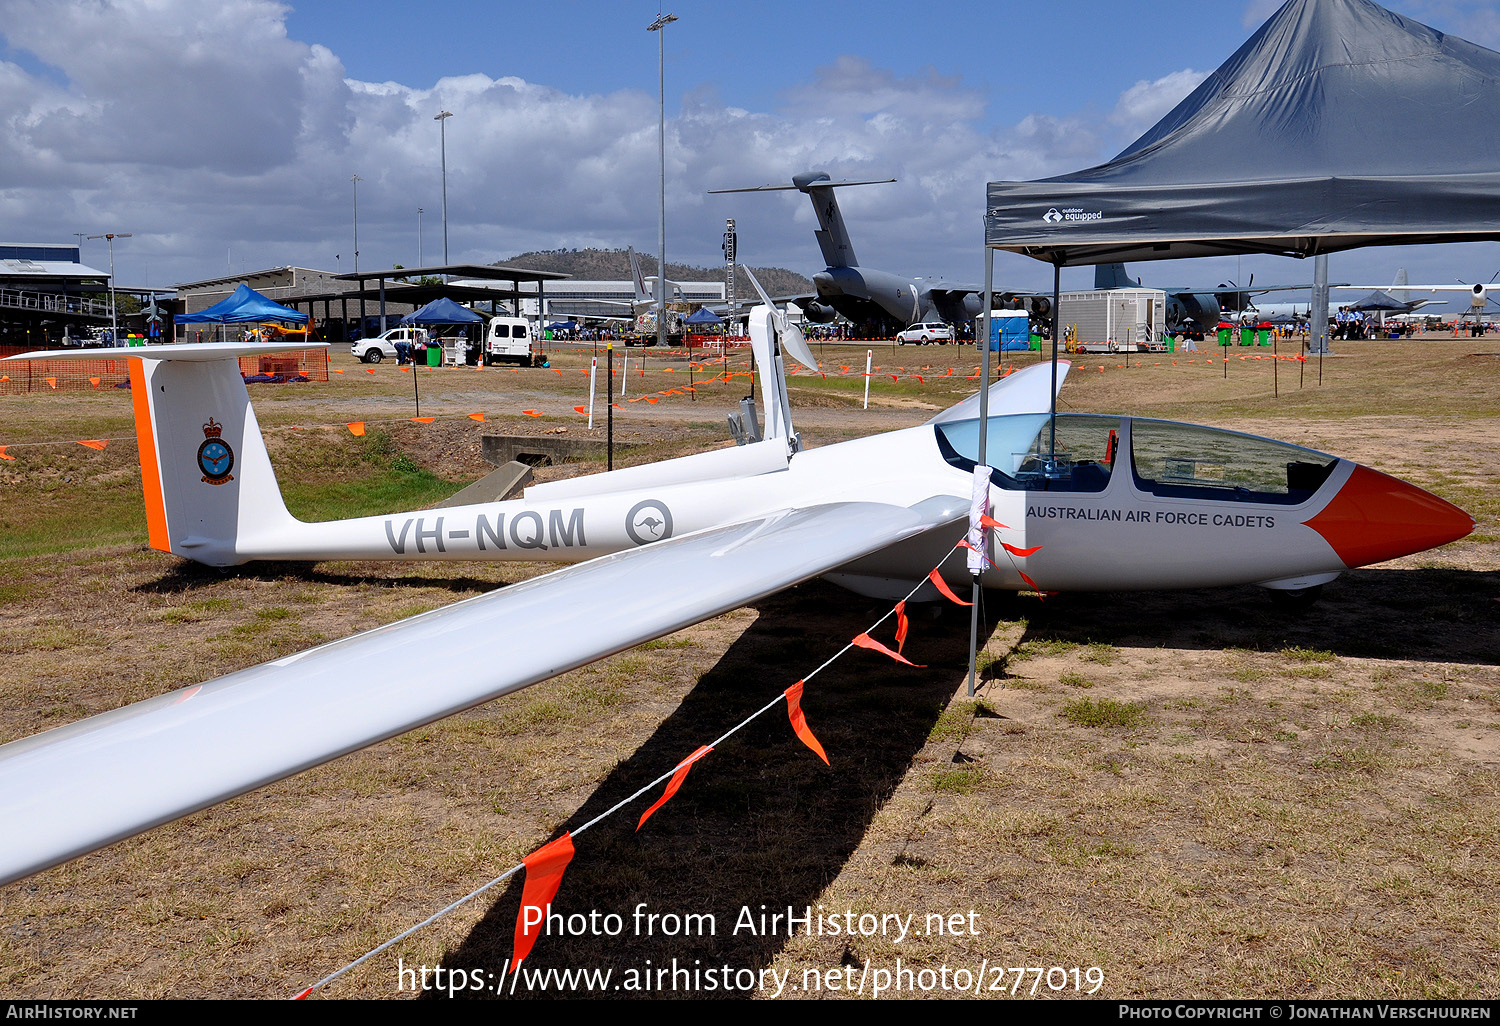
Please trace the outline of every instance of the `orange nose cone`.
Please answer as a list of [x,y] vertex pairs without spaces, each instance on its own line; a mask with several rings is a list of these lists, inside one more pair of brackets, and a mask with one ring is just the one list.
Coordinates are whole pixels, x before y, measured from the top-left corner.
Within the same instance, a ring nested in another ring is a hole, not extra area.
[[1348,567],[1362,566],[1429,549],[1469,535],[1476,523],[1465,511],[1428,492],[1358,464],[1350,478],[1322,511],[1305,523],[1324,538]]

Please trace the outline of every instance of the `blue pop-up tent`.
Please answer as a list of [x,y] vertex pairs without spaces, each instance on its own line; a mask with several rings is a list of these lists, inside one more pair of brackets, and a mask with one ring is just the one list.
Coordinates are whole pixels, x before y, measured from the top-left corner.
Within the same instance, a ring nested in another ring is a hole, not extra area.
[[305,324],[309,319],[308,315],[278,304],[242,282],[230,296],[216,304],[195,313],[180,315],[175,318],[176,323],[255,323],[271,321]]
[[446,297],[440,297],[401,319],[401,325],[448,325],[469,324],[484,321],[482,316]]
[[717,324],[724,324],[723,319],[705,307],[703,307],[684,319],[684,323],[694,325]]

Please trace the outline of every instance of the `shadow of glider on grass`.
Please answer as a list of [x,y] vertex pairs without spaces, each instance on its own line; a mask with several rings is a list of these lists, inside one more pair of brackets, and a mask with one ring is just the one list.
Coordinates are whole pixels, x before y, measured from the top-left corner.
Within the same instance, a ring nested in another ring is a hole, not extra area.
[[151,546],[213,566],[260,560],[545,560],[577,563],[521,584],[0,746],[0,883],[9,882],[241,793],[820,576],[863,595],[895,599],[918,585],[935,565],[953,585],[970,580],[953,547],[966,533],[981,430],[986,432],[991,516],[983,585],[998,589],[1105,590],[1196,588],[1246,584],[1302,595],[1346,570],[1451,542],[1474,529],[1471,517],[1436,496],[1347,460],[1268,439],[1189,425],[1117,416],[1047,415],[1053,399],[1046,365],[1015,373],[991,386],[988,423],[979,423],[977,394],[918,427],[803,451],[787,401],[782,351],[816,369],[799,332],[765,305],[749,317],[766,418],[764,436],[739,447],[531,487],[522,499],[321,523],[300,523],[286,512],[237,363],[241,355],[274,351],[278,345],[192,344],[66,354],[99,358],[129,357]]

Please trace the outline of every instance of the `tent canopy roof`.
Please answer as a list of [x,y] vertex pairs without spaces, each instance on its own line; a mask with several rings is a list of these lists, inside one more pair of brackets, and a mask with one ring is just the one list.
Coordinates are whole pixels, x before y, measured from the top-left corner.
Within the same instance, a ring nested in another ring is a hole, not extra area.
[[308,315],[279,304],[241,282],[233,293],[220,302],[195,313],[182,315],[175,318],[177,323],[239,323],[277,321],[304,324],[310,319]]
[[402,318],[400,324],[430,324],[447,325],[468,324],[484,321],[482,316],[446,297],[439,297]]
[[[1257,252],[1301,256],[1371,245],[1500,239],[1500,154],[1490,142],[1500,134],[1500,54],[1392,13],[1368,0],[1289,0],[1243,46],[1157,124],[1107,164],[1036,182],[991,182],[987,194],[986,245],[1065,265]],[[1395,127],[1401,133],[1400,146],[1383,145]]]

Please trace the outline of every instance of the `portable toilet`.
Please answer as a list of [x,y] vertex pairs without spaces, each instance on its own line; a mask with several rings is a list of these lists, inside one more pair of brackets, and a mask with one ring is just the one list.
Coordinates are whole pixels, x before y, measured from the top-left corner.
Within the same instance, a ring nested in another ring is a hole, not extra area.
[[1030,347],[1029,314],[1022,310],[1003,310],[991,312],[991,325],[990,348],[992,352],[1009,351],[1027,351]]

